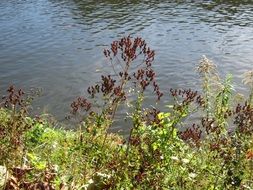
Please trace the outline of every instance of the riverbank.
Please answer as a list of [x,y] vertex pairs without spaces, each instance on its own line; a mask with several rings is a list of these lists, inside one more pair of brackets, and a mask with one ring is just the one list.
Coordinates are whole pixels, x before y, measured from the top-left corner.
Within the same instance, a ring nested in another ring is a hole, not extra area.
[[[82,125],[78,126],[79,130],[71,131],[58,128],[60,123],[49,123],[46,118],[32,118],[20,112],[14,114],[12,110],[0,109],[1,137],[1,148],[0,165],[7,167],[8,174],[4,174],[0,181],[2,189],[123,189],[249,189],[253,188],[253,179],[252,175],[253,165],[252,107],[243,107],[237,107],[236,120],[238,126],[232,134],[227,128],[222,128],[212,121],[202,120],[202,127],[194,126],[182,133],[173,127],[175,120],[174,113],[159,113],[156,118],[160,121],[148,125],[143,123],[133,130],[132,136],[127,143],[121,136],[114,134],[107,134],[103,124],[99,127]],[[199,137],[205,132],[205,137]]]
[[[0,145],[1,152],[0,165],[6,167],[8,173],[3,174],[1,180],[1,188],[6,189],[121,189],[224,189],[251,189],[253,185],[253,145],[252,126],[253,108],[249,105],[242,105],[231,109],[233,113],[227,116],[223,115],[218,119],[223,122],[219,124],[217,120],[209,120],[202,118],[196,125],[181,133],[174,126],[182,125],[189,126],[181,121],[190,113],[181,112],[177,109],[164,113],[157,113],[152,121],[142,120],[138,127],[133,128],[132,135],[128,143],[119,134],[110,134],[106,131],[108,123],[104,122],[99,126],[95,123],[87,125],[83,124],[75,127],[79,130],[73,131],[61,129],[59,124],[41,116],[33,119],[22,110],[17,111],[1,108],[0,113],[1,132]],[[230,130],[231,126],[237,126],[231,134]],[[233,124],[229,125],[230,118],[234,118]],[[173,104],[178,107],[181,104]],[[220,114],[216,110],[215,114]]]

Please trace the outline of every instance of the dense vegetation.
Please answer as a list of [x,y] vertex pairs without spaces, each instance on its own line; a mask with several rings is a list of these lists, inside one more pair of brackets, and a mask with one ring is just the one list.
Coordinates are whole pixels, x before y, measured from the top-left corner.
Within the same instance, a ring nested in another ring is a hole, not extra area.
[[[114,75],[101,76],[101,81],[87,89],[88,97],[78,97],[71,105],[72,110],[70,119],[79,120],[75,131],[61,129],[61,124],[45,116],[30,117],[29,110],[31,96],[23,91],[12,86],[8,90],[8,94],[2,101],[0,111],[0,163],[2,170],[8,170],[0,175],[0,186],[4,189],[145,189],[253,189],[253,71],[246,73],[243,81],[249,88],[249,97],[238,96],[233,90],[232,83],[232,76],[228,75],[224,80],[220,79],[214,63],[205,57],[202,58],[196,69],[202,82],[201,93],[190,89],[171,89],[167,94],[174,98],[170,104],[166,105],[167,111],[161,112],[155,107],[144,108],[146,89],[152,89],[158,102],[163,95],[156,80],[156,74],[152,67],[155,52],[149,48],[144,40],[139,38],[126,37],[112,43],[110,48],[103,52],[110,62]],[[119,106],[124,106],[132,123],[128,139],[124,138],[118,134],[109,133],[111,127],[115,120]]]

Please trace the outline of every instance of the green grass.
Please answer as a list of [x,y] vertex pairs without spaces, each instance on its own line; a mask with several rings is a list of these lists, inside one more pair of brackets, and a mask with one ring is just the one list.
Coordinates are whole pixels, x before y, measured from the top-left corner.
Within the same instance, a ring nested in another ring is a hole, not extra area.
[[[12,186],[21,187],[25,184],[30,185],[42,184],[57,189],[64,187],[66,189],[84,189],[87,187],[95,189],[215,189],[250,189],[253,185],[252,171],[253,159],[253,138],[252,134],[235,133],[231,134],[225,133],[221,135],[214,132],[204,137],[197,143],[190,138],[186,141],[182,140],[177,129],[172,126],[174,121],[170,119],[172,113],[161,113],[158,115],[160,122],[158,127],[158,124],[148,125],[144,124],[133,130],[132,137],[129,144],[123,143],[123,138],[116,134],[107,134],[107,139],[105,143],[103,142],[106,134],[104,130],[98,130],[96,134],[88,132],[85,128],[76,131],[72,131],[56,128],[45,120],[40,120],[29,118],[21,118],[26,121],[14,121],[20,123],[29,121],[31,125],[19,138],[23,142],[15,147],[8,146],[8,138],[1,138],[1,149],[5,149],[8,147],[8,151],[2,150],[0,165],[6,165],[11,176],[16,179],[16,183],[10,183],[12,178],[6,182],[7,189]],[[10,110],[0,109],[1,127],[8,124],[11,119]],[[14,168],[19,168],[24,174],[20,175]]]

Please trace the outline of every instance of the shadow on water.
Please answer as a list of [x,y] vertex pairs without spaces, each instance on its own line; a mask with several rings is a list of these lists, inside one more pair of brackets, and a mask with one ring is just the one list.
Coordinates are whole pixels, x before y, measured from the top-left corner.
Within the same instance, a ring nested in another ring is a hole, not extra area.
[[[251,27],[253,24],[253,18],[252,14],[253,6],[253,1],[220,1],[216,0],[210,1],[176,1],[150,0],[152,1],[140,0],[129,1],[113,0],[101,0],[97,1],[91,0],[86,1],[82,0],[72,0],[74,6],[71,10],[74,19],[85,25],[92,25],[98,23],[104,27],[99,29],[118,29],[124,27],[124,31],[134,34],[144,28],[151,23],[161,19],[171,21],[173,22],[172,17],[180,16],[181,14],[198,22],[204,22],[213,25],[230,25],[247,26]],[[131,27],[128,28],[129,24]]]

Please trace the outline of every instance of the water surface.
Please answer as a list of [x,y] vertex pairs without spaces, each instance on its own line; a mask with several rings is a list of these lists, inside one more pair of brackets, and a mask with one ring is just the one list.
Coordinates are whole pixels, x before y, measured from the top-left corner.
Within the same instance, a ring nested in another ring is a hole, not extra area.
[[[203,54],[212,59],[217,65],[222,76],[228,73],[232,73],[236,82],[235,89],[246,91],[241,82],[241,74],[247,70],[252,69],[253,57],[252,51],[253,43],[253,3],[249,2],[231,1],[227,3],[219,3],[219,1],[161,1],[132,0],[126,1],[106,0],[0,0],[0,93],[4,94],[8,85],[14,84],[20,87],[39,87],[43,89],[43,94],[34,103],[34,112],[48,111],[62,121],[68,111],[70,102],[77,96],[84,94],[86,87],[97,81],[102,72],[106,70],[107,64],[101,52],[115,39],[128,35],[143,37],[156,52],[155,67],[162,90],[165,91],[172,87],[196,87],[199,83],[197,74],[193,70]],[[152,94],[147,98],[152,100]],[[167,102],[166,98],[162,101]]]

